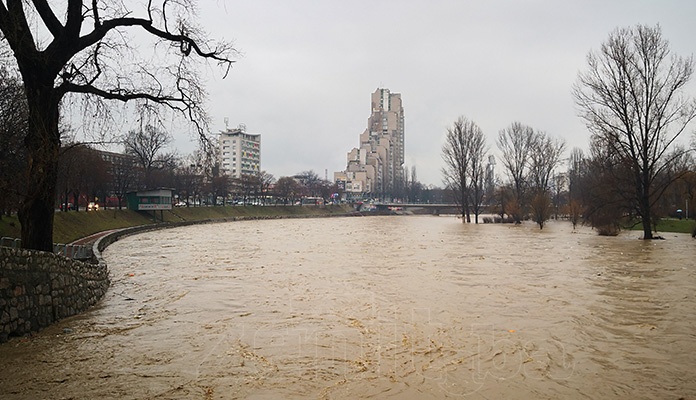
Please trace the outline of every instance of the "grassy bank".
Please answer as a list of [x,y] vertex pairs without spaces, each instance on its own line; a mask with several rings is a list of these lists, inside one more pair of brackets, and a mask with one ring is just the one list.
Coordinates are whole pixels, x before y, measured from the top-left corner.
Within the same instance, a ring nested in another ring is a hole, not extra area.
[[[657,226],[657,230],[658,234],[661,232],[688,233],[691,234],[696,227],[696,221],[692,220],[682,219],[683,220],[675,219],[663,219],[658,222]],[[642,224],[638,224],[634,226],[633,225],[632,230],[638,230],[642,231]]]
[[[161,222],[159,212],[157,212],[158,221],[154,220],[152,213],[146,213],[127,210],[108,209],[94,212],[56,212],[54,222],[54,243],[68,243],[101,231],[151,224]],[[197,207],[179,208],[162,212],[162,216],[165,222],[177,222],[211,220],[242,217],[251,218],[294,216],[316,216],[344,214],[353,210],[348,206],[329,206],[321,208],[317,207],[298,206],[278,207],[271,206],[259,207],[227,206],[229,207]],[[20,237],[20,225],[15,215],[10,217],[4,216],[0,221],[0,237]]]

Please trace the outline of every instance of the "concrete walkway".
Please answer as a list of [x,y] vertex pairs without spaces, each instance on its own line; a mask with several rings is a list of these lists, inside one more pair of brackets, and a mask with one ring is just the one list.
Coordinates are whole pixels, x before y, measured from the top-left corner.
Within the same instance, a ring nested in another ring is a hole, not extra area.
[[120,230],[124,228],[118,228],[120,229],[115,229],[98,232],[88,236],[81,238],[69,243],[71,245],[79,245],[92,246],[96,241],[110,233]]

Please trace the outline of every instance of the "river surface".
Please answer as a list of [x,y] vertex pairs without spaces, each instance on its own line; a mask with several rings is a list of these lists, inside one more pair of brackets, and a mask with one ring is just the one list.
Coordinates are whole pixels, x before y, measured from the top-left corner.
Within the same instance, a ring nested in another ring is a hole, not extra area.
[[17,338],[0,346],[0,399],[386,399],[458,398],[475,399],[696,399],[696,242],[687,234],[665,234],[667,240],[642,241],[631,231],[618,237],[600,237],[586,227],[573,232],[570,223],[550,222],[541,232],[535,225],[463,224],[454,217],[407,216],[246,221],[185,227],[140,234],[117,241],[105,251],[113,282],[104,299],[88,312],[59,322],[30,338]]

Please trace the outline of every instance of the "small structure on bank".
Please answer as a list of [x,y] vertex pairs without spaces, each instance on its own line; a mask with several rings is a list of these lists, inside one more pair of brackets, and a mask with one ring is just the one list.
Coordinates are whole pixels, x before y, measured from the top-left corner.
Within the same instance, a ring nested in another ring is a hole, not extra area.
[[128,210],[143,211],[152,212],[154,218],[157,219],[157,211],[160,211],[160,220],[163,220],[163,210],[172,210],[173,189],[165,188],[147,190],[126,193]]

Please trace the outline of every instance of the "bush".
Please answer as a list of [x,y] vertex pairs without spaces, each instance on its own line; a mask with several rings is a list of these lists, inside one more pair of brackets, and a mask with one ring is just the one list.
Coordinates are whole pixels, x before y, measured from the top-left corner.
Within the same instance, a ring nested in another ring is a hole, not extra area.
[[620,230],[619,226],[615,224],[608,224],[606,225],[596,226],[595,228],[600,236],[616,236],[619,234]]

